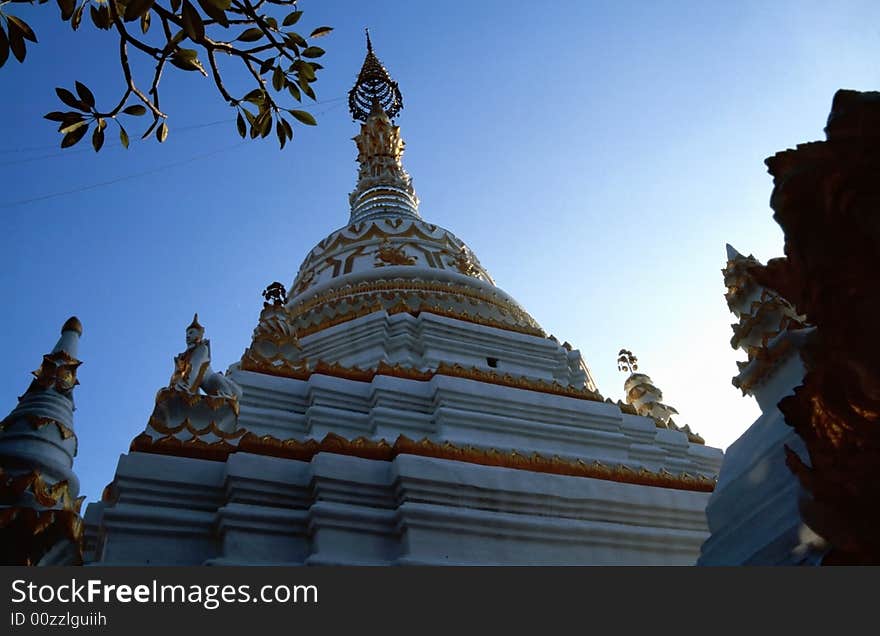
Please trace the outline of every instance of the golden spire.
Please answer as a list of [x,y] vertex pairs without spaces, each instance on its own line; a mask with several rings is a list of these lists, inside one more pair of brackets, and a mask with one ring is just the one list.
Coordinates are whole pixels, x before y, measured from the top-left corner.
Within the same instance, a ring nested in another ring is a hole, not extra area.
[[355,83],[349,94],[349,108],[353,118],[365,122],[372,112],[378,108],[385,112],[389,118],[394,118],[403,107],[402,95],[396,82],[392,80],[388,72],[379,60],[374,54],[368,30],[366,30],[367,46],[367,53],[361,70]]

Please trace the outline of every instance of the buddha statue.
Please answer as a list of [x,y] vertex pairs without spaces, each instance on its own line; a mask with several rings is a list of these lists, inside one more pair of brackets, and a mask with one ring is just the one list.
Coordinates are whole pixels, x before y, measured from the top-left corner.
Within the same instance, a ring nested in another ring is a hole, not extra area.
[[198,314],[195,314],[192,322],[186,329],[186,341],[187,349],[174,358],[175,368],[171,378],[169,386],[174,389],[196,395],[200,389],[207,395],[226,397],[236,399],[240,398],[242,391],[237,385],[221,373],[213,371],[211,367],[210,341],[204,338],[205,331],[203,326],[198,323]]

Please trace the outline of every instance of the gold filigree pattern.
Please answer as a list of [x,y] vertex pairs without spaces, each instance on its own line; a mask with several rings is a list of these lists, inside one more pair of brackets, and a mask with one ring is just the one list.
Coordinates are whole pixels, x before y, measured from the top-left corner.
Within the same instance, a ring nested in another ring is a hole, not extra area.
[[155,402],[156,406],[174,399],[181,400],[187,407],[193,407],[202,404],[206,405],[210,410],[215,411],[225,408],[229,408],[237,416],[239,413],[239,403],[237,398],[218,395],[211,395],[196,393],[190,393],[183,391],[176,390],[170,387],[163,387],[157,392]]
[[84,497],[73,498],[71,494],[67,480],[52,484],[46,482],[39,471],[33,470],[28,473],[16,476],[9,474],[0,466],[0,502],[11,502],[20,501],[25,492],[31,494],[40,505],[49,508],[54,508],[59,505],[61,510],[69,510],[79,513]]
[[447,264],[454,266],[459,272],[467,276],[477,276],[479,271],[471,255],[465,246],[461,246],[454,258],[447,259]]
[[10,426],[16,421],[25,420],[33,430],[38,430],[48,425],[55,425],[63,439],[76,438],[74,431],[61,422],[53,418],[34,415],[32,414],[26,414],[22,415],[16,415],[15,418],[8,417],[0,422],[0,431],[6,430]]
[[143,433],[132,441],[131,452],[145,452],[225,461],[231,453],[242,452],[279,457],[301,461],[308,461],[320,452],[334,453],[381,461],[391,461],[399,455],[414,455],[510,469],[598,479],[640,485],[701,492],[713,492],[716,481],[704,476],[686,473],[674,474],[664,470],[654,472],[642,467],[635,469],[622,464],[607,465],[597,461],[587,462],[556,456],[546,457],[536,453],[527,455],[516,452],[457,445],[447,442],[437,442],[427,439],[415,441],[401,434],[392,445],[385,440],[372,440],[362,437],[352,440],[330,433],[321,440],[282,440],[269,436],[258,436],[248,433],[234,446],[226,442],[205,443],[200,440],[181,441],[172,437],[165,437],[155,440]]
[[34,384],[44,389],[52,387],[62,393],[68,392],[79,383],[76,377],[76,372],[82,362],[71,356],[65,351],[61,350],[53,353],[44,355],[43,361],[38,369],[32,372],[35,378]]
[[212,421],[204,427],[199,429],[192,425],[188,417],[177,426],[172,426],[168,425],[155,416],[151,416],[148,426],[157,432],[166,435],[174,435],[185,430],[194,437],[198,437],[210,433],[221,439],[237,439],[247,432],[243,429],[239,429],[233,432],[226,432],[218,428],[216,423]]
[[406,254],[403,246],[393,246],[387,239],[380,244],[375,253],[375,267],[382,267],[387,265],[398,266],[410,266],[416,264],[416,258]]
[[438,375],[455,377],[502,386],[533,391],[598,402],[604,401],[603,397],[597,392],[558,383],[484,370],[474,367],[467,367],[457,364],[440,363],[436,370],[424,371],[380,362],[376,369],[362,369],[355,367],[346,367],[336,363],[330,364],[320,361],[308,369],[289,367],[284,364],[271,363],[251,357],[242,360],[241,370],[256,372],[301,380],[305,380],[313,374],[328,375],[363,382],[371,382],[376,376],[385,375],[416,381],[427,381]]
[[510,314],[516,322],[534,329],[540,329],[536,322],[521,308],[513,302],[494,293],[453,283],[443,283],[410,279],[394,279],[390,280],[366,281],[332,289],[311,298],[289,308],[288,318],[292,322],[316,308],[333,308],[342,302],[351,303],[354,297],[364,297],[364,302],[376,299],[373,294],[384,292],[405,293],[427,299],[430,294],[457,296],[463,299],[473,299],[491,306],[503,314]]

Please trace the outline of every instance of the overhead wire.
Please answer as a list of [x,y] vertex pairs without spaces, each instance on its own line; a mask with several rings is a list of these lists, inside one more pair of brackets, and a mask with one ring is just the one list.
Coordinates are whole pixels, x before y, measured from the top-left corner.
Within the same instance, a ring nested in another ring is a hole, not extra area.
[[[21,148],[0,149],[0,154],[9,154],[16,153],[35,152],[43,150],[58,149],[58,144],[37,146]],[[184,126],[175,129],[175,133],[209,127],[226,123],[233,122],[235,119],[224,119],[211,122]],[[52,157],[74,154],[83,150],[76,150],[74,151],[59,152],[48,155],[22,160],[0,163],[0,166]],[[308,106],[315,106],[328,104],[347,99],[347,95],[313,102]],[[122,145],[117,142],[115,145]]]
[[[234,145],[213,150],[206,153],[202,153],[183,160],[166,164],[147,170],[122,176],[107,180],[70,189],[4,203],[0,204],[0,209],[10,208],[60,197],[78,193],[146,176],[171,168],[176,167],[238,148],[245,145],[248,141],[242,141]],[[320,115],[337,108],[342,104],[336,104],[316,114]],[[196,127],[205,127],[219,123],[229,123],[235,120],[231,119],[220,122],[199,125]],[[325,103],[339,100],[329,100]]]

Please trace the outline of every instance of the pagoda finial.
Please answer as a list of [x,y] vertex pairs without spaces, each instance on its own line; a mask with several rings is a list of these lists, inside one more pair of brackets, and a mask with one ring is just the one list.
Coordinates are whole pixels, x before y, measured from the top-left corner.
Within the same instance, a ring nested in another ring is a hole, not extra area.
[[634,373],[638,370],[637,357],[630,350],[622,349],[619,352],[617,361],[619,371]]
[[353,118],[365,122],[377,106],[390,118],[395,117],[403,107],[402,95],[396,82],[392,80],[388,72],[374,53],[368,29],[366,29],[367,53],[360,72],[354,86],[349,93],[349,108]]

